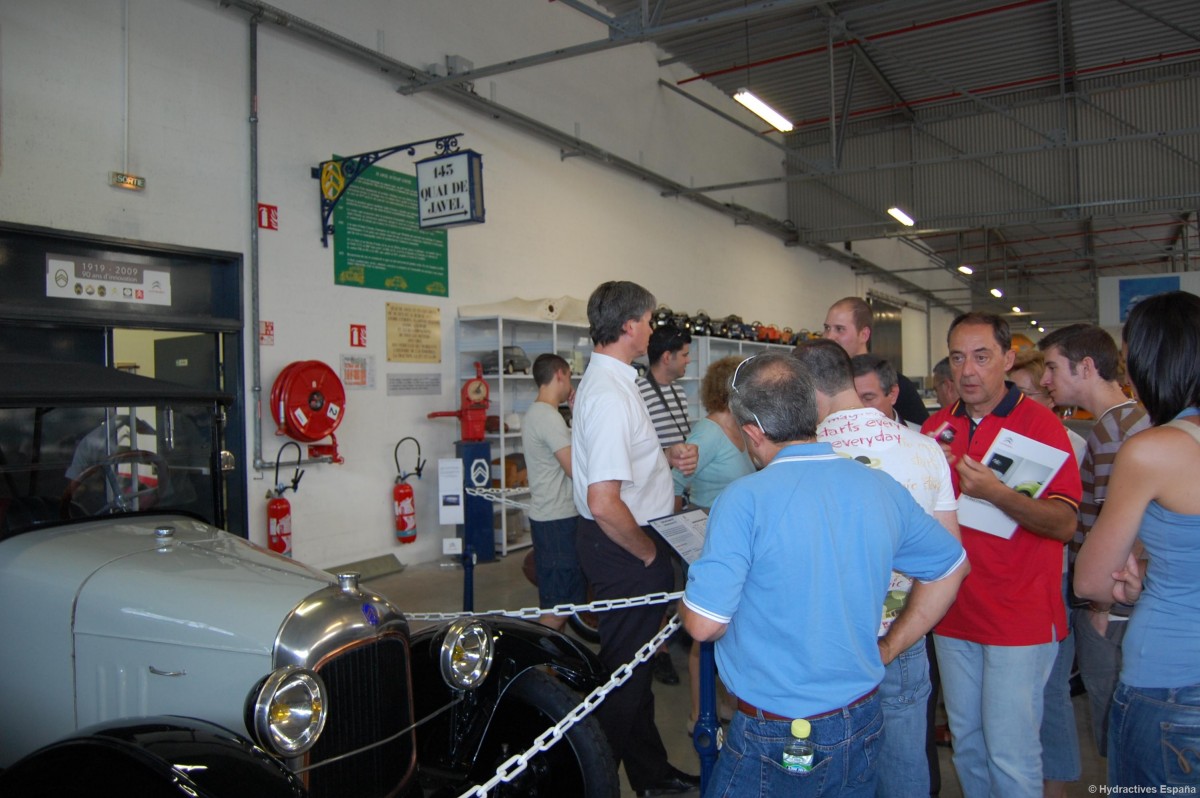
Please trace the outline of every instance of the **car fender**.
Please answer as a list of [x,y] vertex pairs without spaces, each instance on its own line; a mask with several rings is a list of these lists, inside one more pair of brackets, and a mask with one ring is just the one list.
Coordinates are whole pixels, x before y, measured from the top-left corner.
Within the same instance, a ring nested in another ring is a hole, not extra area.
[[245,738],[221,726],[197,719],[172,716],[158,716],[112,721],[81,729],[74,735],[33,752],[0,775],[0,794],[30,797],[70,795],[137,795],[141,798],[178,798],[187,794],[199,798],[230,798],[252,794],[258,798],[304,798],[307,794],[299,777]]

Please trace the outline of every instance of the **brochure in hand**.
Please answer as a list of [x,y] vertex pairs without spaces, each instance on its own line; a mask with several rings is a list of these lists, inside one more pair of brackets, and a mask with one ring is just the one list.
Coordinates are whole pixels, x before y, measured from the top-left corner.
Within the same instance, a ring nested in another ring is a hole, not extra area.
[[[1047,445],[1015,432],[1003,430],[993,442],[982,461],[1006,486],[1032,498],[1038,498],[1070,454],[1066,451]],[[959,499],[958,518],[960,525],[1008,539],[1014,535],[1018,525],[1016,521],[989,502],[963,495]]]
[[695,562],[700,556],[706,534],[707,513],[701,509],[691,509],[678,513],[650,520],[649,523],[683,559],[688,564]]

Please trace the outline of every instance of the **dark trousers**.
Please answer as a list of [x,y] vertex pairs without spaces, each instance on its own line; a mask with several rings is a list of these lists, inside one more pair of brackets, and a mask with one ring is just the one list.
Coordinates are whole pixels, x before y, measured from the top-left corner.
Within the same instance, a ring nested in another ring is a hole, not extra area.
[[930,796],[936,796],[940,794],[941,781],[939,756],[936,741],[935,719],[940,693],[940,678],[933,640],[932,631],[926,635],[926,652],[928,657],[931,691],[927,704],[926,750],[930,779]]
[[[618,763],[624,763],[631,787],[637,792],[666,777],[667,753],[655,724],[651,668],[648,662],[634,669],[628,682],[603,699],[595,714],[608,739]],[[653,530],[644,528],[658,548],[658,556],[649,567],[609,539],[594,521],[581,517],[578,529],[577,545],[580,563],[597,599],[625,598],[672,590],[674,575],[667,546]],[[637,651],[659,631],[663,620],[663,605],[647,606],[603,612],[599,615],[600,659],[611,671],[632,660]]]

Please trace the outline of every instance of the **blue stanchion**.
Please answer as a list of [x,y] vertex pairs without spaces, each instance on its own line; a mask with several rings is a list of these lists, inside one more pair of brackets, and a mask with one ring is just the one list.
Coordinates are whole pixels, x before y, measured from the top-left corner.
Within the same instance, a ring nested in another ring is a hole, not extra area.
[[699,713],[693,729],[693,742],[700,759],[701,771],[701,795],[705,791],[719,751],[717,741],[718,721],[716,711],[716,685],[714,651],[713,643],[705,642],[700,645],[700,670],[699,694],[700,702]]

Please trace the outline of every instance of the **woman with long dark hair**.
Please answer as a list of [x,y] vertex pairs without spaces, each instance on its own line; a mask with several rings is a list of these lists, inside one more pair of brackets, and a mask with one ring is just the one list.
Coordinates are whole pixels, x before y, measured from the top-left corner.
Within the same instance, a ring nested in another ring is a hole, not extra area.
[[[1124,641],[1122,671],[1111,709],[1108,742],[1109,784],[1115,786],[1200,785],[1200,496],[1195,475],[1200,472],[1200,296],[1176,291],[1144,299],[1131,310],[1123,333],[1130,379],[1154,426],[1127,439],[1116,456],[1103,509],[1077,557],[1074,584],[1077,595],[1100,602],[1134,603],[1134,609]],[[1139,540],[1145,554],[1134,552]]]

